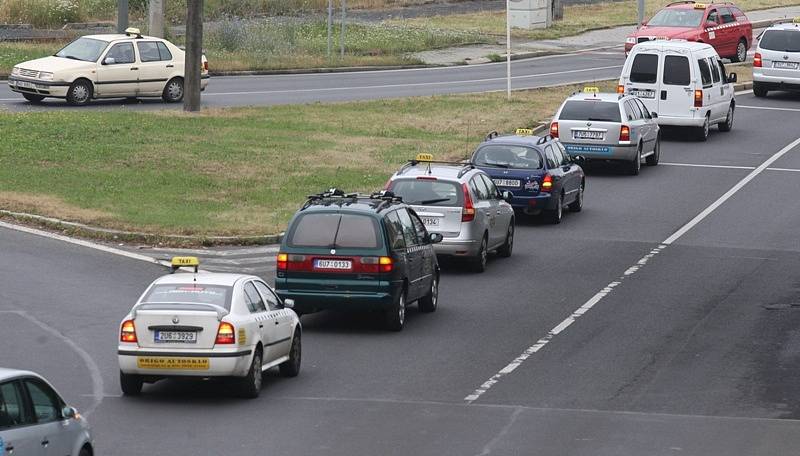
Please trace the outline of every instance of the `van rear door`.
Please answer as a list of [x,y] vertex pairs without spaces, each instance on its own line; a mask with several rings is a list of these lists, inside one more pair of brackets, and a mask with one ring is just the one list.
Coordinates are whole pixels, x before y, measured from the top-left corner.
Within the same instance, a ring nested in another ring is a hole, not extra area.
[[625,93],[638,97],[645,103],[649,110],[659,113],[659,103],[658,92],[659,86],[658,81],[660,53],[657,48],[648,48],[632,54],[632,60],[630,65],[630,69],[625,82]]
[[694,102],[693,97],[691,64],[688,53],[674,50],[669,50],[665,52],[661,79],[662,83],[660,92],[658,94],[659,101],[657,111],[645,102],[648,109],[656,112],[659,116],[672,117],[689,117]]

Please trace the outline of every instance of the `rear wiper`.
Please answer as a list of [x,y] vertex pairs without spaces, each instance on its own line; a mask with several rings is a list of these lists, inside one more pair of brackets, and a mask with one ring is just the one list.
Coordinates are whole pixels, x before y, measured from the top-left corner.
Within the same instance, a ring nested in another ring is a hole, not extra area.
[[434,203],[444,202],[450,200],[450,198],[436,198],[438,199],[433,199],[421,201],[419,204],[421,205],[436,204]]

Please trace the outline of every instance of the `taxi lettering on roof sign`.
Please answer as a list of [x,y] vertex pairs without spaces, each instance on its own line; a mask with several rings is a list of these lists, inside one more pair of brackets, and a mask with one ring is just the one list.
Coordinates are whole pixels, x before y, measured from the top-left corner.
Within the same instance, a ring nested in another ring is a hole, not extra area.
[[429,153],[418,153],[416,157],[416,161],[421,162],[428,162],[433,161],[433,155]]
[[534,133],[532,129],[522,128],[517,128],[515,134],[518,136],[532,136]]
[[703,3],[695,3],[694,6],[695,9],[705,9],[707,8],[707,4]]
[[585,87],[583,90],[584,93],[599,93],[600,91],[598,87]]

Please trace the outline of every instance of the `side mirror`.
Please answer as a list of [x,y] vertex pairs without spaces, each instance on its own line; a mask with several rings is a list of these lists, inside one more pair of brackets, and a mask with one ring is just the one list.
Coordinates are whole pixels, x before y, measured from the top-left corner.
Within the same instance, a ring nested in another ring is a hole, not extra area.
[[513,199],[513,195],[508,191],[503,191],[502,194],[502,199],[510,204]]
[[293,309],[295,305],[295,301],[292,299],[285,299],[283,302],[283,306],[284,308]]
[[706,24],[706,28],[713,28],[718,26],[718,23],[714,21],[707,21]]
[[62,415],[64,419],[74,419],[78,417],[78,413],[76,409],[70,406],[65,406],[62,410]]
[[733,73],[730,73],[727,79],[727,82],[730,83],[736,83],[738,78],[736,73],[732,72]]
[[116,63],[115,58],[111,57],[107,57],[103,60],[102,64],[105,65],[112,65]]
[[443,235],[440,233],[430,233],[429,236],[430,242],[434,244],[439,243],[443,241]]
[[652,112],[651,110],[650,114],[652,119],[656,119],[658,118],[658,114],[656,112]]

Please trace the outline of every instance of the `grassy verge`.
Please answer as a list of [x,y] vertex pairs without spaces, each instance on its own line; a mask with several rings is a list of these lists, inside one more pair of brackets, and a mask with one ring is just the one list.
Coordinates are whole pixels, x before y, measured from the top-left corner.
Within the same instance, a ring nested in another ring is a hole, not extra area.
[[517,92],[509,103],[501,93],[459,95],[362,102],[216,110],[207,110],[198,116],[169,111],[151,113],[83,111],[0,114],[0,208],[35,213],[98,226],[156,233],[216,235],[279,233],[306,195],[335,186],[350,191],[370,191],[380,188],[401,163],[423,151],[447,160],[465,157],[489,130],[510,131],[548,119],[561,101],[575,86]]
[[[592,29],[605,28],[637,23],[637,2],[633,0],[586,5],[565,6],[564,20],[556,22],[551,28],[532,30],[513,29],[512,34],[517,38],[536,40],[556,39],[568,36],[574,36]],[[506,17],[504,12],[486,12],[488,13],[459,14],[402,20],[386,21],[392,25],[402,25],[424,29],[432,29],[458,31],[469,31],[496,36],[505,36]],[[798,0],[737,0],[737,5],[746,11],[785,6],[798,5]],[[664,0],[646,0],[646,17],[650,17],[665,5]]]
[[14,65],[24,61],[51,55],[56,52],[62,47],[62,43],[28,43],[6,42],[0,42],[0,76],[7,76],[10,72]]

